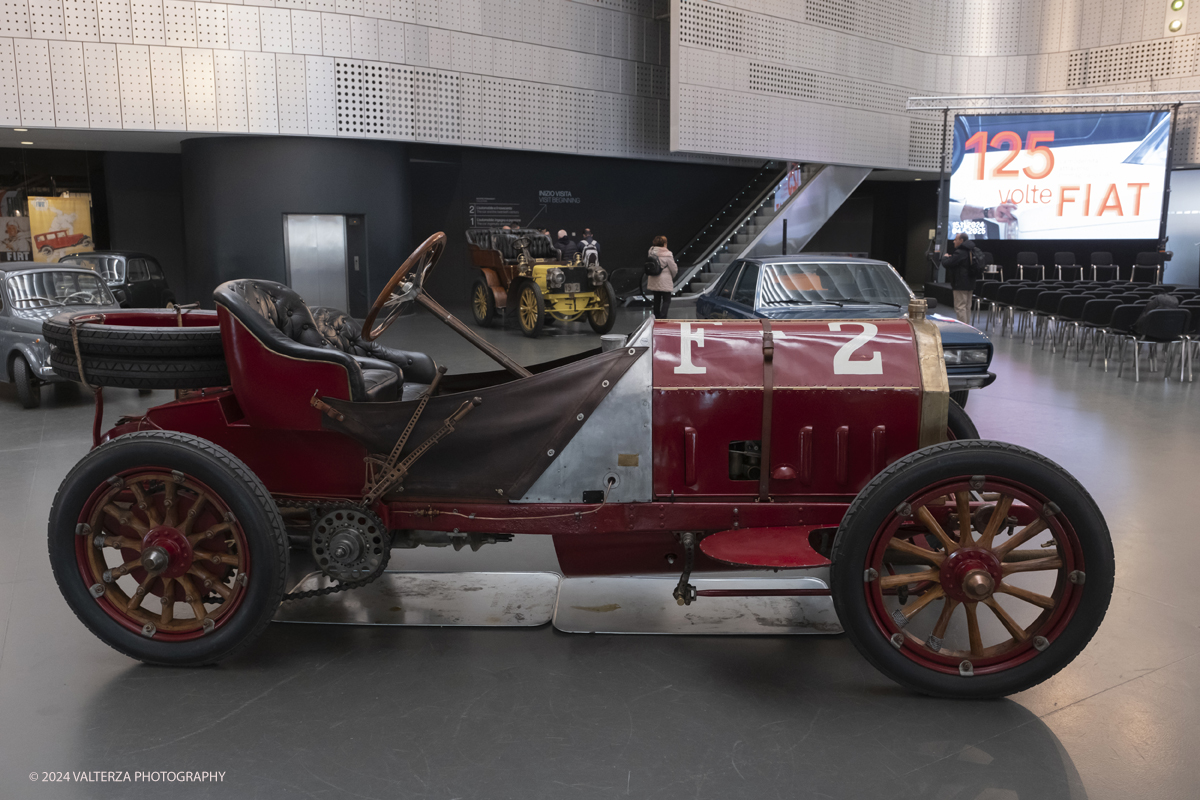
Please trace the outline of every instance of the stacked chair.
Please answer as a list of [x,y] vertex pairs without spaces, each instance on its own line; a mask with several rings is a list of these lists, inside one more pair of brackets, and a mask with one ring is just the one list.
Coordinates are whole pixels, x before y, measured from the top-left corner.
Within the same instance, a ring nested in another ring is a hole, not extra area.
[[[1111,252],[1091,252],[1086,265],[1079,264],[1073,252],[1055,252],[1051,269],[1042,265],[1036,252],[1018,252],[1016,262],[976,282],[974,312],[978,321],[986,309],[982,327],[993,331],[999,323],[1000,335],[1018,335],[1066,357],[1073,351],[1077,360],[1090,345],[1089,366],[1101,355],[1107,373],[1110,360],[1116,360],[1118,377],[1123,375],[1127,351],[1132,351],[1134,379],[1140,381],[1142,352],[1147,351],[1151,370],[1162,357],[1165,380],[1178,368],[1179,380],[1194,380],[1194,361],[1200,357],[1200,288],[1164,285],[1161,253],[1153,252],[1140,253],[1132,266],[1123,268],[1114,263]],[[1145,314],[1150,299],[1161,294],[1169,294],[1181,302],[1179,309],[1155,309]]]

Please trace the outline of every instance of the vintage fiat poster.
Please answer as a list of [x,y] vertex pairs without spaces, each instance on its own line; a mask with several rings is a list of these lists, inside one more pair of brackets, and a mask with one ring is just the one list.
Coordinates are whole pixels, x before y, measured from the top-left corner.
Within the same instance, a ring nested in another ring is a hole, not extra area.
[[62,256],[72,253],[94,250],[92,233],[89,196],[67,197],[29,197],[29,222],[34,262],[56,263]]

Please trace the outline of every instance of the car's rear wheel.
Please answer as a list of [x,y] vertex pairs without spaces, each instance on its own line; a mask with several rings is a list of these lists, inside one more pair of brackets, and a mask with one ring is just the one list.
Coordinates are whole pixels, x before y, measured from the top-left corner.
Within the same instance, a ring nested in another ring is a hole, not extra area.
[[16,386],[18,398],[24,408],[31,409],[40,406],[41,400],[41,385],[29,364],[22,355],[16,355],[12,367],[13,379]]
[[959,441],[924,448],[896,462],[875,477],[853,501],[838,530],[832,556],[831,581],[837,614],[854,644],[869,661],[894,681],[926,694],[965,698],[998,697],[1026,689],[1055,675],[1080,653],[1100,626],[1111,596],[1114,578],[1113,548],[1103,516],[1089,494],[1062,468],[1039,455],[1014,445],[987,441]]
[[517,311],[518,323],[523,333],[528,337],[535,338],[540,335],[544,325],[545,311],[545,305],[542,293],[537,284],[532,281],[527,280],[522,285],[518,293]]
[[609,333],[615,324],[615,295],[612,285],[607,281],[596,288],[596,294],[601,307],[589,313],[589,322],[593,330],[599,334]]
[[51,511],[48,535],[50,562],[61,592],[79,619],[104,642],[130,657],[154,664],[196,666],[217,662],[244,648],[264,631],[284,593],[288,551],[285,528],[270,494],[242,462],[222,448],[190,435],[157,431],[127,434],[94,449],[73,468],[60,487]]
[[492,290],[483,279],[477,279],[473,285],[471,297],[471,308],[476,324],[482,327],[489,327],[493,324],[496,314],[495,300]]

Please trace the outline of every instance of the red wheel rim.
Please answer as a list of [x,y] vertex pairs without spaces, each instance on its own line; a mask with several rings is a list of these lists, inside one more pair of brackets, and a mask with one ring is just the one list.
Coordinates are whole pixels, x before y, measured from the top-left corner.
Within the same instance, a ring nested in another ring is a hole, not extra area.
[[[871,616],[879,631],[904,656],[926,668],[949,674],[990,674],[1012,669],[1035,657],[1063,633],[1078,607],[1085,567],[1082,548],[1069,519],[1050,499],[1015,481],[985,476],[965,476],[930,486],[890,512],[871,543],[864,572],[864,589]],[[969,518],[965,532],[960,520]]]
[[252,571],[245,531],[221,496],[197,479],[164,468],[142,467],[115,474],[93,491],[77,519],[76,554],[80,576],[101,608],[119,625],[156,641],[186,641],[206,635],[229,623],[245,596]]

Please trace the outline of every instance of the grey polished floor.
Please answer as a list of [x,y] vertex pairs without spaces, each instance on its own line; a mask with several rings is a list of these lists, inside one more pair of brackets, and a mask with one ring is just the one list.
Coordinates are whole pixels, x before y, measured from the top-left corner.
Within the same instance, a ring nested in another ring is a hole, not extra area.
[[[1106,623],[1081,657],[1052,681],[1008,700],[976,703],[933,700],[904,692],[865,664],[844,636],[742,638],[566,635],[550,629],[353,628],[275,624],[248,654],[215,668],[189,671],[144,667],[110,650],[84,630],[61,600],[51,577],[45,549],[45,519],[58,482],[89,445],[90,405],[80,397],[59,399],[47,388],[42,410],[22,411],[10,386],[0,385],[0,737],[0,798],[150,797],[363,798],[930,798],[962,800],[1192,798],[1200,791],[1200,677],[1199,582],[1200,386],[1152,376],[1138,384],[1006,339],[997,341],[997,384],[973,396],[969,409],[983,436],[1029,445],[1065,465],[1091,490],[1107,515],[1119,558],[1116,590]],[[429,316],[402,320],[391,341],[430,352],[459,372],[486,367],[486,361]],[[42,783],[29,781],[32,771],[133,771],[223,770],[223,784]],[[544,540],[518,538],[512,545],[403,562],[425,567],[441,558],[460,569],[516,569],[553,565]],[[526,364],[595,345],[585,326],[567,326],[535,342],[514,331],[491,330],[489,337]],[[135,392],[109,391],[108,419],[147,405]],[[633,328],[641,312],[623,312],[617,330]]]

